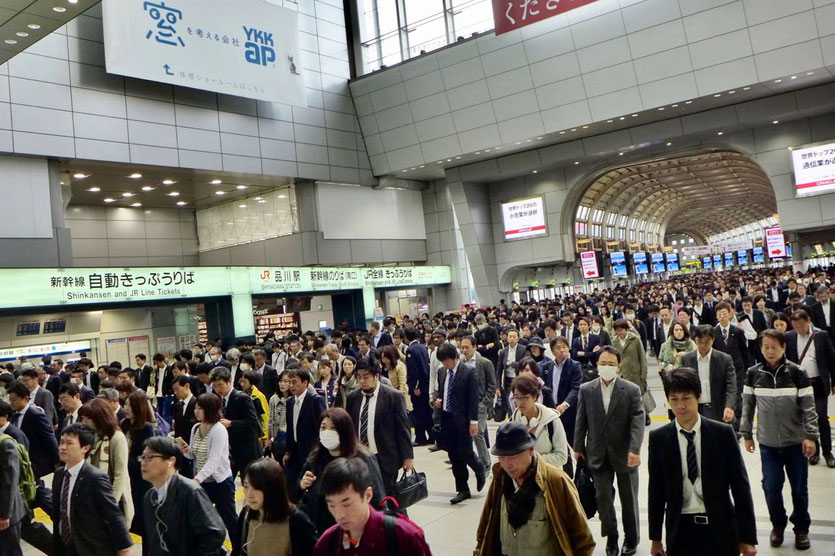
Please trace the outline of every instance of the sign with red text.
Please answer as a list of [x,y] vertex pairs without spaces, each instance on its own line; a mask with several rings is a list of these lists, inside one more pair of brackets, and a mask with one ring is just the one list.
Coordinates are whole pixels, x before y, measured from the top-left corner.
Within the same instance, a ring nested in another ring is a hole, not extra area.
[[765,228],[767,253],[768,252],[769,259],[782,258],[786,257],[786,246],[783,234],[779,227]]
[[493,8],[495,32],[497,36],[583,6],[598,1],[596,0],[493,0]]
[[600,274],[599,269],[596,252],[594,251],[585,251],[580,253],[581,265],[584,279],[595,279],[600,278]]
[[543,197],[535,197],[506,203],[502,203],[502,209],[505,233],[505,240],[512,240],[547,235],[546,219]]
[[806,148],[792,150],[793,167],[796,185],[796,193],[798,197],[829,193],[835,190],[835,143]]

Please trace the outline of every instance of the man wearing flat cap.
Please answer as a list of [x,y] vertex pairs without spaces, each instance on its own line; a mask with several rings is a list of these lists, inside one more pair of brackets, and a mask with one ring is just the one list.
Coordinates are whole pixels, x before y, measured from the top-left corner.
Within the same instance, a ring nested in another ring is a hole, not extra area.
[[477,532],[477,544],[474,556],[526,556],[593,555],[595,544],[573,482],[562,470],[547,463],[534,451],[535,440],[524,424],[517,422],[504,422],[499,428],[491,452],[498,457],[499,463],[493,466],[493,478],[486,498]]

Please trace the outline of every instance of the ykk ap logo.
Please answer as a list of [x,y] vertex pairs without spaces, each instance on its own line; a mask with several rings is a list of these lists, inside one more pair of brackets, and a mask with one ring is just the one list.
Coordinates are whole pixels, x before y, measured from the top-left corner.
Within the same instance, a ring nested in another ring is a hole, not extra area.
[[244,45],[246,49],[245,56],[247,61],[253,64],[265,66],[269,63],[275,62],[276,56],[274,46],[273,34],[260,30],[243,26],[248,41]]
[[156,29],[149,30],[146,35],[146,39],[150,39],[153,35],[157,42],[174,46],[186,46],[183,40],[174,26],[183,19],[183,15],[182,11],[168,6],[163,2],[156,3],[145,1],[142,7],[156,23]]

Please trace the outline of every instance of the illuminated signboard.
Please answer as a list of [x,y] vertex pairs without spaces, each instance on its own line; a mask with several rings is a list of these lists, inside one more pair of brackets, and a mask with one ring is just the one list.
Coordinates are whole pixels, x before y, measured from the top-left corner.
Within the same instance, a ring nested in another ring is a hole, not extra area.
[[654,273],[658,273],[665,272],[666,268],[663,253],[651,253],[652,271]]
[[703,257],[702,259],[703,267],[706,271],[712,269],[712,258],[708,256],[709,257]]
[[626,277],[628,274],[628,269],[626,257],[624,252],[614,252],[610,254],[610,258],[612,269],[612,277]]
[[762,247],[755,247],[752,251],[752,264],[764,264],[764,251]]
[[792,157],[796,191],[798,197],[818,195],[835,191],[835,143],[822,145],[792,150]]
[[678,254],[674,253],[666,253],[666,264],[668,272],[676,272],[680,270],[680,266],[679,261]]
[[748,251],[746,250],[740,250],[742,251],[737,251],[737,261],[739,266],[744,266],[749,264],[748,261]]
[[783,234],[780,227],[772,227],[768,228],[765,228],[766,246],[769,259],[783,258],[787,256],[787,252],[786,245]]
[[505,234],[505,240],[515,240],[547,235],[546,218],[543,197],[534,197],[502,204],[502,210]]
[[645,275],[649,273],[647,254],[643,252],[632,253],[633,265],[634,271],[636,275]]
[[597,259],[597,255],[595,251],[586,251],[580,253],[581,265],[584,279],[595,279],[600,278],[600,272]]
[[713,255],[712,262],[713,260],[713,267],[716,271],[722,268],[722,256],[717,254],[718,255]]
[[724,253],[724,266],[726,267],[730,267],[734,266],[734,254],[731,252],[727,252],[729,253]]

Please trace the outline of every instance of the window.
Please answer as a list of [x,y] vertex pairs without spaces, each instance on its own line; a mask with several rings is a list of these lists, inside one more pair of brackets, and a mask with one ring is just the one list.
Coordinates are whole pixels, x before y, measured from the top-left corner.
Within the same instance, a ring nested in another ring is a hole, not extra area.
[[677,245],[677,241],[676,240],[672,240],[672,246],[676,246]]
[[602,223],[604,214],[604,211],[601,209],[595,209],[595,210],[592,217],[592,222],[598,223]]
[[690,238],[689,241],[690,244],[694,244],[695,243],[694,239]]
[[580,220],[587,220],[589,214],[590,208],[591,207],[580,205],[578,208],[577,215],[577,219]]
[[606,229],[606,237],[609,239],[615,239],[615,228],[612,226],[607,226]]
[[587,224],[584,222],[579,222],[579,221],[575,223],[575,234],[579,236],[586,236],[587,234]]
[[614,225],[616,221],[617,215],[616,213],[609,213],[607,219],[607,225]]
[[629,233],[629,240],[634,242],[636,239],[636,231],[633,229],[631,229]]
[[637,218],[631,218],[630,221],[629,228],[632,229],[636,229],[637,222]]
[[619,226],[621,227],[625,227],[628,219],[628,216],[624,215],[622,215],[619,222]]
[[593,224],[591,227],[591,235],[594,237],[601,237],[602,235],[602,230],[601,225],[597,224]]
[[619,228],[618,231],[618,239],[620,240],[624,240],[626,239],[626,235],[625,230],[624,228]]
[[639,230],[643,231],[646,229],[647,223],[645,220],[641,220]]

